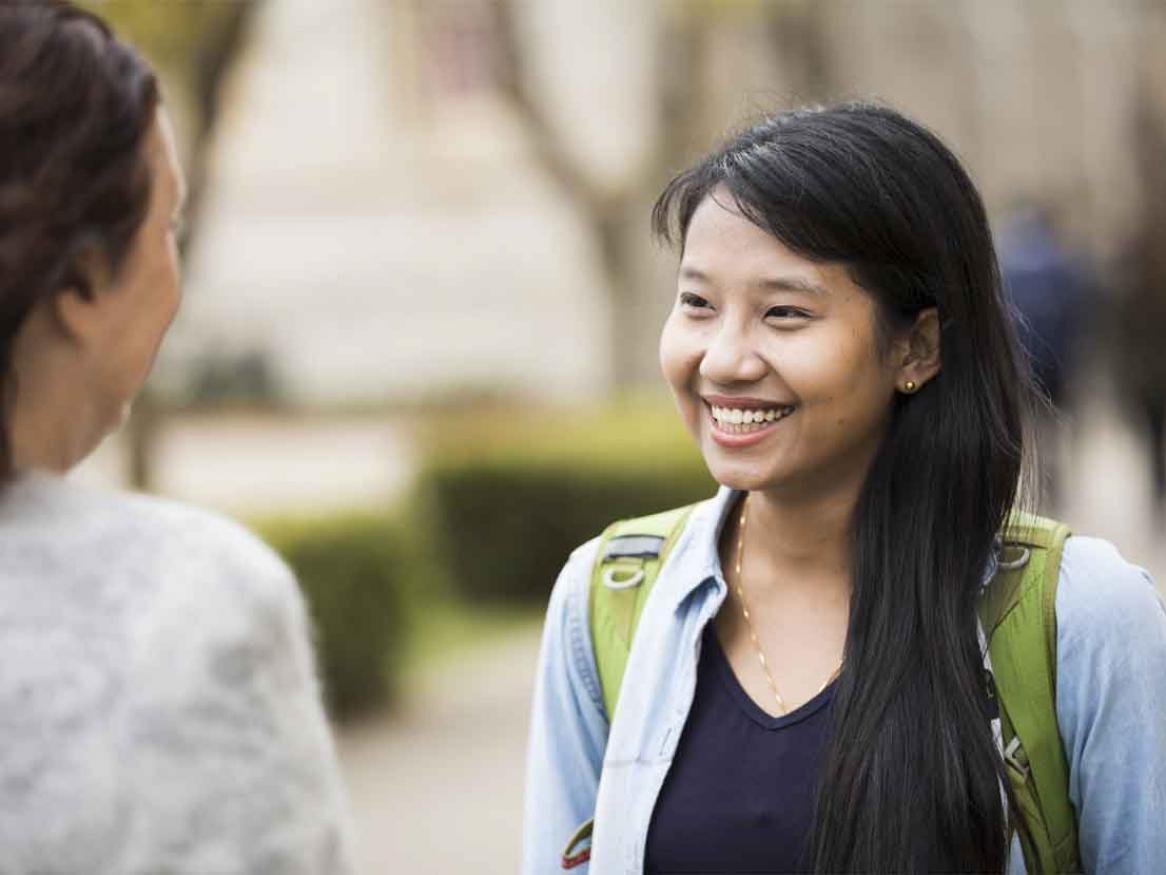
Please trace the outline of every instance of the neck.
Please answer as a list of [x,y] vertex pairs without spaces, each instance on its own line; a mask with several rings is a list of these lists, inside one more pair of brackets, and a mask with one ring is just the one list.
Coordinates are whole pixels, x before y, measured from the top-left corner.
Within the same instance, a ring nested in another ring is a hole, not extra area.
[[34,469],[64,474],[74,465],[74,454],[69,451],[69,442],[63,438],[60,428],[53,428],[45,417],[13,416],[10,421],[10,452],[14,471]]
[[746,536],[747,547],[756,562],[762,563],[776,573],[766,576],[775,581],[801,581],[811,585],[827,582],[849,587],[853,511],[857,500],[857,490],[837,492],[794,500],[768,492],[749,493]]
[[84,377],[62,356],[18,346],[11,375],[10,392],[6,421],[12,470],[36,469],[63,474],[79,462],[92,447],[90,438],[94,419],[92,405],[81,387]]
[[765,578],[784,588],[825,589],[848,595],[852,568],[854,512],[871,466],[878,451],[879,441],[875,441],[832,466],[777,487],[750,492],[746,538],[748,550],[768,573]]

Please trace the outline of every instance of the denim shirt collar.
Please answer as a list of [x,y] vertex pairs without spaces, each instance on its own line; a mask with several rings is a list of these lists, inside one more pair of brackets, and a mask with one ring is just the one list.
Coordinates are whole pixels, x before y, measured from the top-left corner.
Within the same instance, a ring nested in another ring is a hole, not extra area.
[[669,573],[661,575],[660,586],[672,609],[679,609],[692,594],[708,584],[721,589],[726,587],[719,554],[720,536],[730,511],[736,504],[741,491],[721,486],[714,497],[699,504],[694,510],[667,563]]

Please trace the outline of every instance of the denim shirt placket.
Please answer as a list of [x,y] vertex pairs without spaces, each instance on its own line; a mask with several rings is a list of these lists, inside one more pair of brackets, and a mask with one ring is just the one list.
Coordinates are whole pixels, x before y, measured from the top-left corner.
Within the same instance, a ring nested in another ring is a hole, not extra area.
[[727,595],[727,583],[718,575],[704,580],[689,597],[703,599],[698,607],[690,608],[699,611],[698,619],[693,628],[695,633],[686,650],[692,657],[684,663],[682,676],[672,688],[674,701],[670,703],[670,718],[663,734],[655,745],[660,765],[655,771],[651,782],[638,797],[636,806],[638,821],[634,832],[635,841],[629,846],[632,850],[627,859],[627,875],[637,875],[643,871],[646,853],[646,841],[654,808],[672,764],[685,725],[695,697],[696,677],[701,651],[703,630],[716,614]]

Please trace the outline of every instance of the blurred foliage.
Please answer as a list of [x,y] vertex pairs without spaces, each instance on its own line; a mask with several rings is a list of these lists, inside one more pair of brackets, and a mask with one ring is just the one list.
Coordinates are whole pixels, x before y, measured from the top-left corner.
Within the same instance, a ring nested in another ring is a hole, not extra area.
[[500,645],[518,636],[536,634],[541,628],[545,614],[542,605],[508,603],[485,605],[436,593],[419,600],[411,627],[410,648],[406,663],[407,673],[419,675],[432,669],[440,669],[472,657],[473,652],[479,648]]
[[393,702],[408,672],[462,655],[469,648],[535,627],[555,577],[570,551],[616,518],[644,514],[708,497],[716,488],[674,412],[656,399],[588,409],[464,408],[426,415],[417,440],[430,451],[415,494],[400,513],[350,512],[330,515],[271,517],[254,521],[255,528],[284,558],[298,578],[314,623],[318,657],[330,713],[341,721]]
[[550,462],[601,457],[611,463],[631,467],[684,464],[703,466],[699,454],[679,415],[663,391],[627,394],[609,402],[532,407],[518,402],[475,405],[443,411],[430,411],[419,428],[418,442],[436,463],[482,459]]
[[352,717],[389,702],[399,689],[401,671],[406,652],[411,604],[410,588],[423,573],[424,560],[411,547],[411,540],[400,522],[386,515],[366,513],[313,518],[276,518],[257,521],[255,528],[291,566],[305,595],[315,627],[317,652],[330,712],[339,719]]
[[241,9],[252,0],[80,0],[79,5],[96,12],[108,21],[122,34],[141,47],[151,61],[183,76],[192,65],[197,65],[199,55],[209,46],[220,42],[232,26]]
[[580,414],[552,410],[539,413],[443,419],[440,431],[457,438],[445,444],[436,430],[429,442],[435,453],[419,477],[419,505],[430,524],[436,556],[443,562],[454,590],[470,600],[544,603],[558,572],[572,549],[595,535],[615,519],[643,515],[709,497],[716,489],[701,459],[678,424],[676,414],[660,405],[630,403]]

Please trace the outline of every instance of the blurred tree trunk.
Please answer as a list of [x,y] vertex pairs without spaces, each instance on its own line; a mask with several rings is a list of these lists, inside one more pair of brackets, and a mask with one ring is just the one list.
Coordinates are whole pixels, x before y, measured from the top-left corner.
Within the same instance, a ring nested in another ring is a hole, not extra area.
[[783,73],[792,85],[792,90],[800,99],[810,101],[824,101],[830,98],[834,90],[834,70],[829,51],[829,11],[821,0],[788,0],[777,7],[776,13],[768,21],[769,36],[775,57],[779,59]]
[[[213,139],[219,117],[224,81],[245,47],[249,30],[261,0],[186,0],[182,2],[162,2],[155,0],[90,0],[84,4],[108,20],[121,33],[133,41],[157,68],[167,91],[180,90],[179,99],[191,108],[190,127],[184,153],[188,190],[185,230],[180,245],[184,253],[197,231],[208,180]],[[147,387],[138,398],[126,430],[129,478],[135,489],[150,490],[156,482],[154,460],[166,412],[163,401]]]
[[560,135],[556,133],[535,96],[519,26],[516,0],[498,0],[499,30],[505,64],[501,84],[528,131],[538,161],[588,225],[595,242],[608,299],[611,378],[617,387],[625,387],[638,379],[642,359],[641,298],[640,290],[646,205],[673,157],[690,137],[695,88],[701,77],[700,61],[708,57],[701,49],[704,32],[689,19],[680,19],[676,36],[693,50],[688,63],[681,66],[682,74],[672,78],[660,91],[657,107],[660,134],[654,155],[642,175],[614,188],[595,183],[574,161]]
[[612,345],[611,374],[616,386],[626,386],[640,376],[639,364],[643,359],[642,300],[643,234],[652,193],[675,171],[709,147],[705,104],[716,96],[706,91],[716,59],[712,38],[718,25],[726,21],[764,27],[773,52],[778,56],[784,81],[804,99],[825,99],[832,88],[832,65],[828,50],[828,22],[823,5],[815,0],[789,0],[776,5],[757,0],[692,0],[671,5],[663,31],[648,50],[656,53],[664,40],[679,60],[670,66],[658,85],[656,103],[658,137],[652,158],[639,178],[631,179],[615,190],[597,184],[575,163],[562,137],[552,127],[531,86],[532,76],[518,21],[522,0],[496,0],[505,66],[502,85],[531,137],[538,160],[589,226],[597,247],[610,312],[609,337]]

